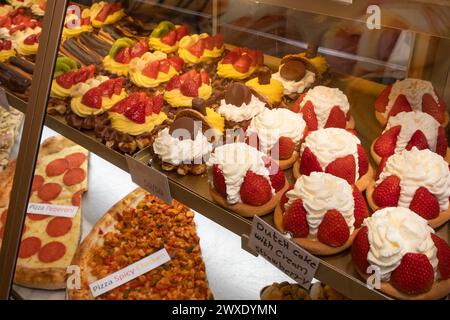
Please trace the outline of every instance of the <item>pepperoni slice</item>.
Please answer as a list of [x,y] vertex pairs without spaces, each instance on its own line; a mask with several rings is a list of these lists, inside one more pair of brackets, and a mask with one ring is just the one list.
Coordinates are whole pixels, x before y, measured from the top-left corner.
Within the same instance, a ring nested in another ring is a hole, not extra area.
[[69,169],[73,168],[77,168],[81,166],[84,162],[86,159],[86,155],[80,152],[76,152],[65,157],[68,163],[68,167]]
[[35,237],[30,237],[23,240],[22,240],[19,251],[19,258],[28,258],[32,256],[38,252],[40,250],[41,246],[41,241],[39,238]]
[[57,159],[52,161],[47,165],[46,169],[46,173],[48,177],[58,176],[64,173],[68,168],[68,161],[65,159]]
[[6,209],[2,212],[0,220],[3,225],[6,224],[7,214],[7,209]]
[[72,205],[74,206],[78,206],[78,208],[81,204],[81,198],[84,192],[84,189],[82,189],[73,194],[72,199]]
[[57,198],[61,192],[62,188],[60,184],[56,183],[48,183],[43,185],[41,189],[39,189],[38,193],[38,197],[40,198],[44,201],[51,201]]
[[72,168],[67,171],[64,176],[63,181],[65,185],[70,186],[80,183],[86,178],[86,174],[84,169],[80,168]]
[[27,217],[31,220],[36,221],[42,220],[47,218],[49,216],[45,215],[37,214],[27,213]]
[[40,175],[34,175],[34,177],[32,185],[32,192],[38,191],[42,186],[44,183],[44,178]]
[[56,217],[51,220],[48,224],[46,230],[47,234],[53,237],[59,237],[64,235],[68,233],[70,230],[72,226],[72,219],[64,217]]
[[47,244],[43,246],[39,252],[38,257],[41,262],[48,263],[56,261],[63,257],[65,255],[66,249],[65,245],[63,243],[56,241],[48,243]]

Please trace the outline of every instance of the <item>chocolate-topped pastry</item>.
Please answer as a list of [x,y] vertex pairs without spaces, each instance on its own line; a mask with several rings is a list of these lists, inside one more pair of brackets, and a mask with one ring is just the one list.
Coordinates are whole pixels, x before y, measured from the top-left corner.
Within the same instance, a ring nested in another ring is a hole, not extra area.
[[285,63],[285,64],[280,67],[280,74],[285,80],[292,81],[300,81],[305,76],[306,72],[305,66],[303,62],[299,61],[292,60]]
[[183,136],[184,132],[185,131],[176,132],[176,131],[181,129],[183,130],[187,130],[190,134],[189,138],[194,141],[197,135],[201,130],[202,125],[195,121],[193,118],[189,117],[179,117],[181,118],[176,118],[174,122],[170,125],[169,130],[169,134],[173,136],[174,131],[177,135],[173,137],[180,139],[178,140],[183,140],[188,137]]
[[248,87],[241,83],[237,82],[229,85],[226,90],[224,98],[226,103],[231,105],[240,106],[244,104],[248,105],[250,103],[252,96],[251,91]]
[[202,115],[206,115],[206,111],[207,103],[206,103],[207,101],[201,98],[197,97],[193,99],[192,104],[192,108],[197,111],[201,113]]
[[262,66],[258,71],[258,83],[261,85],[266,85],[270,84],[271,77],[272,73],[270,69],[266,66]]

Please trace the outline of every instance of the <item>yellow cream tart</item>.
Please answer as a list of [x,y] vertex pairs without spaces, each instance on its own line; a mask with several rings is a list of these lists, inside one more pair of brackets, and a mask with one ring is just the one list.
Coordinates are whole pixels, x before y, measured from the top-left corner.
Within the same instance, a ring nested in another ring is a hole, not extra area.
[[11,57],[16,55],[15,49],[14,51],[12,48],[12,42],[8,40],[1,40],[0,38],[0,62],[3,62],[7,60]]
[[179,46],[179,42],[182,38],[190,33],[190,28],[186,25],[175,25],[167,21],[163,21],[154,29],[149,39],[149,46],[154,50],[160,51],[166,53],[173,53],[177,51]]
[[255,71],[258,67],[264,63],[264,57],[261,51],[251,50],[247,48],[242,48],[236,47],[226,54],[224,58],[218,63],[217,70],[217,74],[222,78],[226,78],[238,80],[242,80],[247,78],[251,76]]
[[215,59],[221,56],[224,50],[223,40],[223,36],[219,34],[214,36],[210,36],[205,33],[200,34],[188,35],[180,40],[178,53],[181,58],[187,63],[192,64],[208,61]]
[[82,12],[80,8],[81,15],[80,19],[77,13],[67,13],[65,20],[65,25],[63,29],[63,37],[66,38],[77,36],[84,32],[92,32],[93,30],[90,19],[90,9],[84,9]]
[[111,49],[108,55],[103,59],[103,63],[105,70],[117,75],[122,76],[126,76],[129,74],[130,64],[133,60],[139,58],[145,54],[148,50],[148,44],[144,41],[136,42],[129,38],[121,38],[116,40]]
[[256,77],[246,82],[245,85],[255,90],[259,94],[266,98],[270,105],[279,105],[282,99],[284,91],[284,87],[281,82],[271,77],[271,71],[265,68],[259,71],[258,77]]
[[112,4],[102,1],[93,4],[90,9],[91,13],[92,25],[96,28],[100,28],[104,25],[112,24],[118,21],[125,16],[125,12],[120,3],[112,3]]
[[79,83],[84,82],[94,77],[95,69],[95,65],[89,65],[91,66],[83,67],[78,70],[73,70],[58,76],[53,80],[52,85],[51,92],[51,96],[56,98],[63,99],[68,98],[71,94],[73,87]]

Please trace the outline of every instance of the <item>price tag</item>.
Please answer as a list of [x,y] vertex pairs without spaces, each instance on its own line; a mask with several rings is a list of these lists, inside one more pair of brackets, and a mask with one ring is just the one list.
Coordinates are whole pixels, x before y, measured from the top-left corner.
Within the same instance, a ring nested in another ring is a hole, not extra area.
[[9,102],[7,97],[6,94],[5,89],[2,87],[0,87],[0,107],[2,107],[6,110],[9,110],[10,108]]
[[171,260],[169,255],[165,248],[142,259],[112,274],[94,282],[89,285],[92,295],[96,297],[115,288],[136,278],[168,262]]
[[252,227],[249,239],[249,247],[267,260],[306,289],[310,288],[312,279],[313,279],[319,265],[319,260],[315,257],[287,238],[282,234],[259,217],[254,217]]
[[72,218],[76,215],[79,207],[75,206],[57,205],[53,204],[35,203],[28,203],[27,213],[54,216]]
[[167,176],[159,171],[129,156],[126,157],[131,176],[133,182],[140,186],[147,191],[161,199],[167,203],[172,204],[173,199],[171,193]]

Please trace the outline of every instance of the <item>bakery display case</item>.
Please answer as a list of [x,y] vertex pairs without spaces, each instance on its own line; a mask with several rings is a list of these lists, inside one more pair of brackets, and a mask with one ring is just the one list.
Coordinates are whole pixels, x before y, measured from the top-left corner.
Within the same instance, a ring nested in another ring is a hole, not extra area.
[[[26,114],[15,170],[0,172],[9,185],[3,188],[7,213],[0,257],[0,298],[40,295],[32,289],[60,290],[69,299],[211,299],[231,296],[217,294],[206,269],[214,256],[198,241],[205,231],[197,232],[193,210],[241,238],[241,248],[257,256],[249,242],[255,215],[278,230],[290,243],[296,244],[320,260],[313,278],[329,285],[334,295],[355,299],[443,299],[450,293],[449,246],[450,155],[448,146],[450,6],[442,1],[289,1],[214,0],[198,1],[26,1],[12,0],[0,5],[0,102]],[[108,196],[101,210],[97,210],[89,193],[97,194],[95,180],[112,181],[118,170],[140,188],[127,187],[117,196]],[[159,265],[135,278],[122,281],[105,291],[101,283],[158,253]],[[262,291],[264,298],[306,299],[309,294],[285,282]],[[75,288],[70,284],[73,266],[82,276]],[[374,288],[368,267],[375,268],[380,286]],[[286,279],[264,279],[266,284]]]

